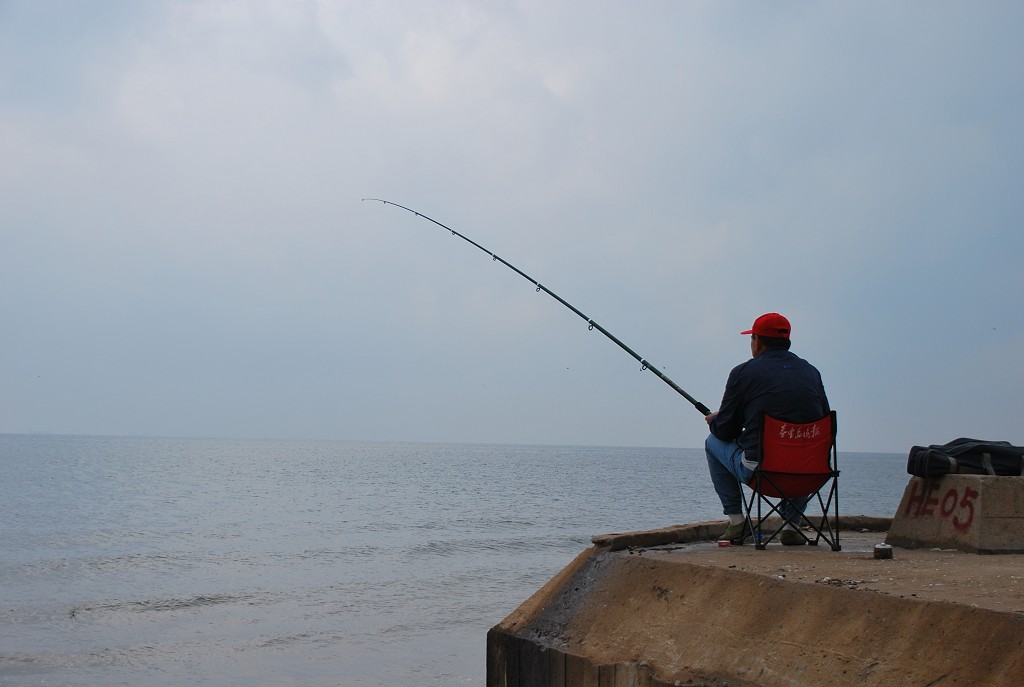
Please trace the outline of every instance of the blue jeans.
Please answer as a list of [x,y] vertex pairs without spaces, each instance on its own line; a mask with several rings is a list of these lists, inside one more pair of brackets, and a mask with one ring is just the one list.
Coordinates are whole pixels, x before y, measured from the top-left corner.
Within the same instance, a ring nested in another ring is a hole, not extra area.
[[[724,515],[742,513],[743,494],[739,483],[748,484],[753,472],[741,463],[744,453],[738,443],[724,441],[709,433],[705,443],[705,449],[711,480],[722,505]],[[781,511],[786,520],[796,525],[810,497],[803,497],[784,501],[781,506]]]

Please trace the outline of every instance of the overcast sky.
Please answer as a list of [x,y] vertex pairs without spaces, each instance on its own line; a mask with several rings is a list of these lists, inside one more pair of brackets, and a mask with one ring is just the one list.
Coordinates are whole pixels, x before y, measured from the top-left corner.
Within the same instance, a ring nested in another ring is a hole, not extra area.
[[699,447],[707,431],[703,419],[688,402],[574,314],[486,255],[412,213],[361,198],[386,198],[444,222],[526,271],[619,337],[699,400],[716,409],[730,368],[750,357],[746,330],[758,314],[779,310],[793,321],[794,351],[819,367],[840,421],[839,450],[898,452],[963,436],[1024,442],[1024,230],[1024,70],[1024,5],[1016,2],[555,2],[548,0],[393,2],[280,0],[103,2],[0,0],[0,432]]

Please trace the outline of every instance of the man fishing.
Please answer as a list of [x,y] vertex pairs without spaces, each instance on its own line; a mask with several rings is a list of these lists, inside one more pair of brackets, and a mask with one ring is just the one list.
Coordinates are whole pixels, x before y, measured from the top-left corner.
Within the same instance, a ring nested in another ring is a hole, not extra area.
[[[751,359],[733,368],[728,378],[719,410],[705,416],[710,429],[705,448],[711,479],[730,523],[720,539],[733,541],[742,539],[746,532],[746,522],[742,512],[742,491],[739,482],[748,483],[759,458],[761,419],[763,413],[787,422],[802,423],[816,421],[829,413],[830,409],[819,371],[811,364],[790,352],[791,323],[779,313],[766,313],[756,319],[751,329],[740,333],[750,336]],[[779,536],[782,545],[799,545],[806,542],[795,528],[809,498],[805,497],[784,502],[781,511],[788,523]]]

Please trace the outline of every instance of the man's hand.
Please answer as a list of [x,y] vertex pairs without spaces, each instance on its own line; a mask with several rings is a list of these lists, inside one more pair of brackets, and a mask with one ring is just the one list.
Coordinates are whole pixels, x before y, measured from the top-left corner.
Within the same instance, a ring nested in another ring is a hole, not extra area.
[[705,421],[706,421],[708,425],[710,425],[712,421],[718,414],[717,410],[716,412],[709,413],[709,414],[705,416]]

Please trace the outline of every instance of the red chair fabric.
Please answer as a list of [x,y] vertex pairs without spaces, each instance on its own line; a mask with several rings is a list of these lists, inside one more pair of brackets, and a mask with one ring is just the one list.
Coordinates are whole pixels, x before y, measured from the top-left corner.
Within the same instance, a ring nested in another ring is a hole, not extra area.
[[[840,550],[838,530],[838,469],[835,437],[837,429],[836,413],[833,411],[818,421],[802,424],[785,422],[767,415],[763,416],[761,439],[761,452],[759,464],[747,486],[752,490],[750,498],[744,501],[745,514],[757,547],[762,550],[783,528],[785,521],[767,536],[761,526],[772,513],[781,517],[781,499],[792,499],[816,496],[822,517],[813,519],[804,514],[800,524],[814,531],[816,535],[813,540],[804,535],[809,544],[817,544],[820,539],[825,539],[834,550]],[[753,520],[751,510],[757,501],[757,522]],[[762,505],[768,505],[768,514],[762,514]],[[767,498],[780,499],[779,503],[773,503]],[[829,509],[834,509],[833,518],[829,518]],[[820,492],[828,486],[826,497]]]

